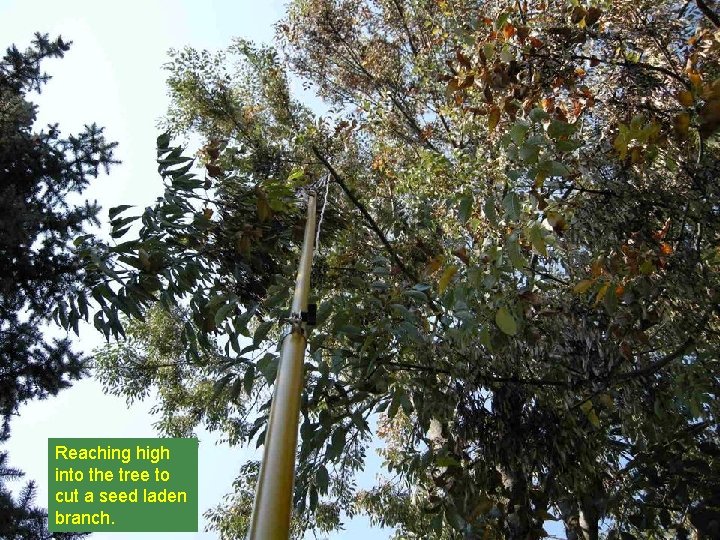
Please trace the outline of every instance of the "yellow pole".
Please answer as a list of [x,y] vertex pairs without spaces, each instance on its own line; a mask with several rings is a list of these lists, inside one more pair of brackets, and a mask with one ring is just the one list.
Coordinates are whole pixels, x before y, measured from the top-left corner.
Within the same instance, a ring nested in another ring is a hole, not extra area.
[[316,194],[310,191],[308,199],[307,221],[291,313],[291,333],[284,338],[264,445],[264,453],[259,475],[250,527],[247,538],[251,540],[288,540],[289,533],[295,472],[295,461],[301,394],[303,379],[303,361],[306,342],[304,326],[301,322],[301,313],[307,312],[309,287],[315,236]]

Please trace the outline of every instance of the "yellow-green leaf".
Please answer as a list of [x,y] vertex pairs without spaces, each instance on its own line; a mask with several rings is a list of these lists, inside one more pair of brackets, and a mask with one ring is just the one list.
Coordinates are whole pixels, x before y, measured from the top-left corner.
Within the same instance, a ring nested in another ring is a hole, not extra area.
[[506,307],[500,307],[496,313],[495,318],[495,322],[502,332],[508,335],[515,335],[517,332],[517,324],[514,318],[510,312]]
[[596,428],[600,428],[600,420],[595,411],[591,400],[588,400],[580,405],[580,408],[586,416],[589,422]]
[[531,227],[529,232],[530,240],[534,249],[542,255],[546,257],[547,253],[546,244],[543,236],[542,229],[536,224]]
[[444,271],[439,280],[438,285],[438,289],[441,295],[444,293],[453,277],[457,272],[457,267],[453,265],[449,265]]
[[517,239],[514,234],[510,237],[509,237],[506,245],[506,249],[510,260],[514,268],[519,270],[523,269],[526,265],[526,261],[522,255],[520,249]]
[[649,275],[653,273],[655,269],[655,268],[651,260],[647,259],[640,264],[639,269],[641,273],[645,275]]
[[598,292],[595,301],[595,305],[599,304],[603,299],[607,293],[610,285],[611,284],[607,283],[601,287]]
[[630,142],[631,138],[628,127],[623,124],[619,124],[619,133],[614,141],[613,146],[617,151],[621,159],[624,160],[627,154],[628,150],[628,146]]
[[586,280],[582,280],[576,284],[573,288],[573,292],[580,294],[585,293],[593,284],[595,280],[587,279]]
[[432,274],[439,270],[442,265],[444,258],[441,256],[436,256],[429,259],[427,265],[427,269],[428,273]]

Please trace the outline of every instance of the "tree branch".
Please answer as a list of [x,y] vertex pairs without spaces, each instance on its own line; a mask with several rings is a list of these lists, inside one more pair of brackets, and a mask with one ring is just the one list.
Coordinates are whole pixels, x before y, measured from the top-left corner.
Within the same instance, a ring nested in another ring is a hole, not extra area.
[[652,375],[662,369],[674,360],[683,356],[688,349],[693,343],[693,338],[689,337],[680,347],[660,360],[642,369],[634,370],[620,375],[612,379],[612,382],[624,381],[632,378],[641,377]]
[[312,150],[314,154],[327,170],[332,177],[334,181],[338,184],[361,214],[365,220],[369,228],[377,235],[381,242],[388,252],[395,263],[403,274],[414,283],[419,283],[420,281],[417,275],[407,268],[395,251],[393,247],[365,206],[316,146],[312,146]]
[[[618,61],[598,58],[598,57],[575,54],[569,57],[574,60],[593,61],[608,65],[629,68],[641,68],[662,73],[678,81],[686,88],[690,88],[690,83],[681,76],[669,69],[642,62]],[[558,62],[562,62],[562,60],[548,54],[531,53],[530,56],[538,58],[544,58]]]
[[716,28],[720,28],[720,17],[708,6],[704,0],[696,0],[696,3],[699,9],[712,23]]

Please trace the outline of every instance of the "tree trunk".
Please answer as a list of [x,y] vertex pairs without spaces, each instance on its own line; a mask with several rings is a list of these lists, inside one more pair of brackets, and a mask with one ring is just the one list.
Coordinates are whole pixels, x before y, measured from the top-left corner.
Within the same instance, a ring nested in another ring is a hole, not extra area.
[[582,530],[583,540],[599,540],[599,521],[596,509],[589,505],[583,505],[583,509],[580,511],[579,522],[580,527]]
[[558,505],[565,529],[566,539],[569,540],[583,540],[582,531],[580,527],[580,520],[577,505],[572,501],[568,499],[563,499]]

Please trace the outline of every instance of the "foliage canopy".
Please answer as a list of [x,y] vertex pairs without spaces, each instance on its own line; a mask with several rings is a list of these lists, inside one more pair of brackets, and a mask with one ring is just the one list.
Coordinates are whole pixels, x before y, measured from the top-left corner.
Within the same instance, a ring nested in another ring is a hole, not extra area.
[[[127,341],[109,347],[99,356],[107,376],[140,389],[203,375],[215,391],[199,403],[188,427],[219,407],[233,407],[232,427],[223,426],[233,441],[261,443],[278,356],[275,348],[287,310],[302,226],[295,200],[310,188],[328,191],[313,284],[319,305],[318,322],[310,337],[295,499],[299,514],[335,504],[335,514],[361,511],[398,530],[398,538],[542,538],[546,520],[561,520],[569,538],[599,538],[602,522],[609,537],[632,538],[654,534],[717,534],[720,501],[718,428],[718,200],[720,92],[718,17],[707,2],[534,0],[513,1],[295,0],[278,28],[278,50],[237,40],[225,52],[175,51],[168,68],[173,105],[166,120],[171,134],[198,134],[205,142],[197,157],[206,175],[202,179],[167,133],[158,139],[158,164],[167,189],[157,203],[136,216],[122,217],[129,207],[110,210],[117,244],[84,238],[80,246],[100,309],[94,322],[107,336],[124,334],[120,314],[140,318],[156,303],[175,319],[178,348],[161,367],[150,353],[151,336],[130,360]],[[361,468],[375,418],[391,478],[369,491],[355,491],[352,473]],[[321,119],[289,95],[290,73],[306,81],[331,109]],[[172,413],[180,401],[169,394],[161,405]],[[70,322],[82,315],[70,308]]]

